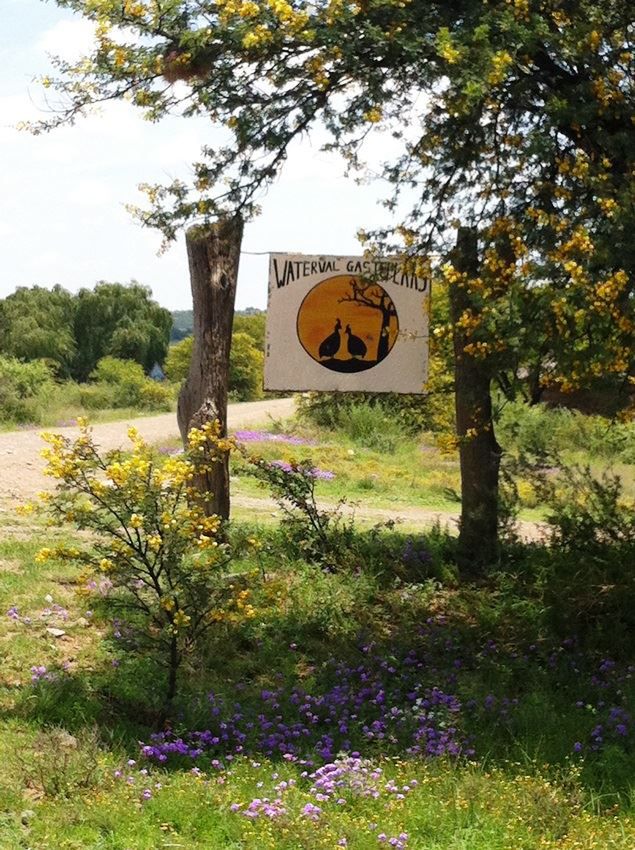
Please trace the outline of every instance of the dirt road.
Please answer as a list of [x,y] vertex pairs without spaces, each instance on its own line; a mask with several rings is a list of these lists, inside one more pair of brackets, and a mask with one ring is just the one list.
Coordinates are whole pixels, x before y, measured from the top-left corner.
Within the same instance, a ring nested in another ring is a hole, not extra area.
[[[77,427],[59,427],[0,433],[0,518],[10,522],[15,507],[33,497],[37,492],[52,487],[52,480],[43,475],[44,462],[39,454],[43,444],[39,434],[43,431],[51,431],[72,437],[78,434]],[[128,426],[133,423],[144,439],[151,443],[166,441],[179,436],[175,413],[149,417],[94,424],[95,441],[105,450],[113,449],[126,443]],[[361,520],[376,522],[399,520],[409,527],[429,527],[437,521],[452,528],[457,528],[458,514],[444,513],[428,509],[407,507],[379,508],[360,505],[356,507],[345,506],[344,513],[353,513]],[[267,422],[268,417],[283,419],[290,417],[295,409],[293,399],[286,398],[228,405],[228,421],[231,429]],[[277,513],[277,504],[267,497],[259,498],[236,494],[231,501],[238,513],[248,512],[252,517],[260,513]],[[543,528],[539,523],[519,522],[519,533],[526,539],[537,539],[543,534]]]
[[[76,427],[50,427],[0,433],[0,507],[6,512],[19,503],[34,496],[37,492],[51,486],[51,480],[43,474],[44,463],[39,454],[43,444],[39,434],[43,431],[50,431],[72,437],[79,433]],[[128,426],[133,424],[145,440],[155,443],[177,437],[179,433],[175,412],[155,416],[105,423],[94,424],[94,439],[102,449],[110,450],[126,443]],[[230,404],[228,408],[228,420],[230,428],[234,428],[266,422],[269,416],[280,420],[292,415],[294,408],[293,398],[282,398],[262,401]]]

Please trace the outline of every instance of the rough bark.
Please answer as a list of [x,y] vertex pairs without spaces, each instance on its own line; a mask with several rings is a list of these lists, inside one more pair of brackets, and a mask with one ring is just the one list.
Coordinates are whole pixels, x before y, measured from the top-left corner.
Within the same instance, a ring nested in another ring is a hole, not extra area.
[[[453,335],[455,366],[455,401],[457,434],[459,441],[462,504],[459,537],[459,562],[464,571],[475,575],[498,560],[498,496],[501,449],[495,437],[492,415],[491,381],[492,376],[486,361],[475,358],[463,350],[469,341],[466,333],[456,323],[465,310],[474,306],[466,289],[460,285],[452,285],[450,289],[450,310],[454,328]],[[460,228],[453,260],[456,270],[471,276],[478,275],[478,258],[477,231],[472,228]]]
[[[227,409],[229,361],[236,289],[243,227],[242,219],[236,217],[204,227],[194,227],[187,232],[186,239],[193,303],[193,321],[194,349],[189,374],[179,396],[177,414],[181,435],[185,445],[190,427],[199,427],[207,421],[219,420],[223,437],[227,432]],[[199,489],[209,491],[212,495],[207,504],[208,512],[227,519],[230,511],[229,464],[227,456],[215,465],[213,471],[203,476],[196,482]]]

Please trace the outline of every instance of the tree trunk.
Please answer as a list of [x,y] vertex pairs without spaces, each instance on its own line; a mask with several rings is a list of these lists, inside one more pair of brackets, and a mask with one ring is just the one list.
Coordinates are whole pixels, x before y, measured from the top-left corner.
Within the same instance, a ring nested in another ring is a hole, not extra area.
[[[193,303],[193,323],[194,345],[189,374],[179,396],[177,414],[179,426],[184,445],[191,426],[199,427],[208,421],[220,420],[222,437],[227,434],[227,409],[229,361],[236,289],[243,228],[243,222],[238,216],[206,227],[194,227],[187,232],[186,239]],[[212,497],[206,502],[208,513],[228,519],[230,510],[229,477],[229,460],[227,455],[197,482],[199,489],[211,492]]]
[[[474,306],[465,287],[457,284],[451,286],[449,291],[455,361],[455,393],[456,425],[459,442],[462,505],[459,538],[459,564],[465,571],[475,575],[498,560],[498,492],[501,449],[495,438],[492,414],[491,383],[491,371],[486,361],[475,358],[463,350],[469,341],[468,335],[457,323],[464,311]],[[478,258],[477,231],[472,228],[460,228],[453,260],[455,268],[471,277],[478,275]]]

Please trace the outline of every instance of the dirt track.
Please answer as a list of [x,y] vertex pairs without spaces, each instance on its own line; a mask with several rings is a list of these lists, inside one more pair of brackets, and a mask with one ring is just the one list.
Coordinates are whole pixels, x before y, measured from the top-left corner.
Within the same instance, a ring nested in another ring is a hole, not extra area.
[[[72,437],[79,433],[76,427],[50,427],[0,433],[0,507],[5,511],[51,485],[51,480],[43,475],[44,462],[39,453],[44,444],[39,435],[45,430]],[[96,441],[103,449],[110,450],[126,443],[128,426],[133,424],[148,442],[155,443],[179,436],[175,412],[148,417],[94,424],[94,436]],[[292,415],[294,407],[293,399],[284,398],[253,402],[230,404],[228,410],[228,421],[231,428],[266,422],[268,417],[283,419]]]
[[[37,492],[52,487],[52,480],[43,475],[44,462],[39,453],[43,445],[40,435],[41,431],[51,431],[73,437],[79,433],[76,427],[55,427],[0,433],[0,516],[10,520],[14,508],[34,496]],[[147,442],[156,443],[178,437],[179,433],[175,413],[149,417],[94,424],[94,439],[104,449],[112,449],[126,443],[128,426],[133,424]],[[452,528],[457,528],[458,514],[444,513],[428,509],[407,507],[379,508],[360,505],[354,508],[346,506],[344,512],[352,512],[361,519],[379,522],[390,520],[401,520],[409,526],[429,527],[437,521]],[[266,422],[269,415],[275,419],[285,419],[293,414],[294,404],[292,399],[286,398],[228,405],[228,422],[231,429]],[[277,506],[271,499],[237,495],[231,500],[234,505],[253,514],[277,512]],[[520,521],[518,530],[525,539],[538,539],[542,533],[541,524]]]

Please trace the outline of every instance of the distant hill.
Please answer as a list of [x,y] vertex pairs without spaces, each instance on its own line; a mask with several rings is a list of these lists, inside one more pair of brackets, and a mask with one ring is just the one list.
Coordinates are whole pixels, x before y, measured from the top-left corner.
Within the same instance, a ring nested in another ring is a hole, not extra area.
[[[238,330],[249,333],[256,339],[259,344],[264,344],[264,321],[265,311],[254,307],[249,307],[243,310],[237,310],[234,318],[239,320],[236,324]],[[176,310],[172,312],[173,324],[171,333],[170,342],[176,342],[191,335],[193,327],[193,314],[192,310]],[[256,321],[245,323],[244,319],[251,319]],[[258,317],[263,317],[259,322]]]

